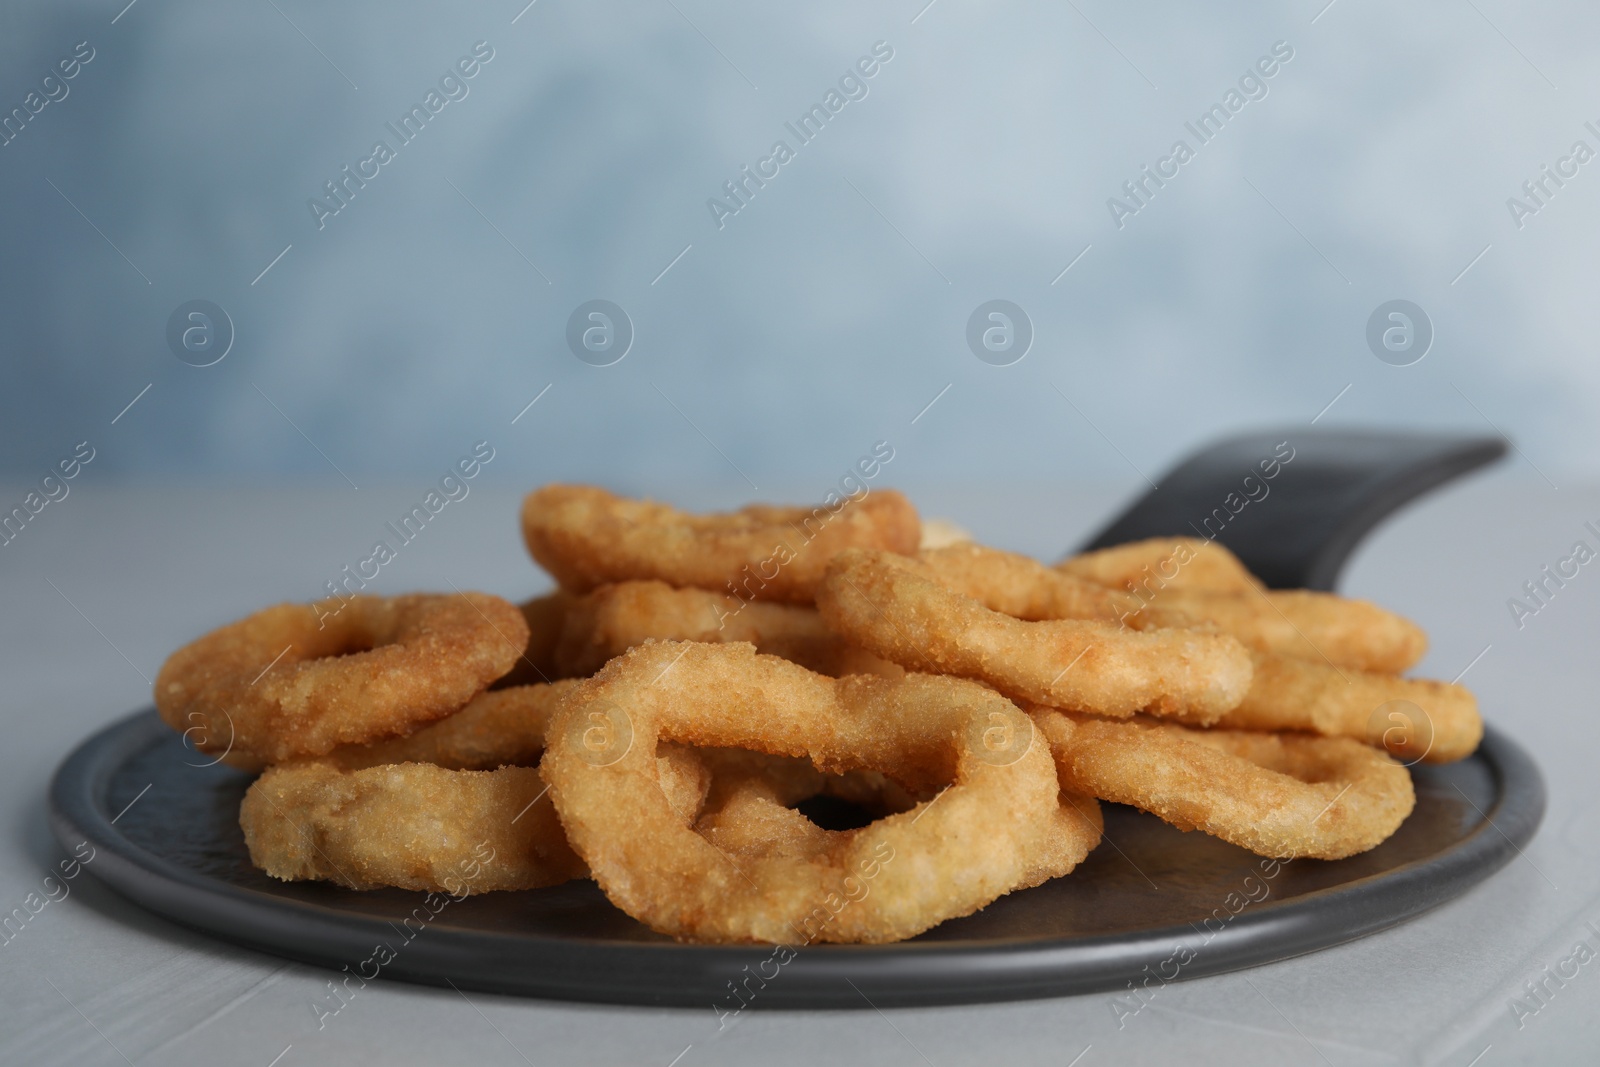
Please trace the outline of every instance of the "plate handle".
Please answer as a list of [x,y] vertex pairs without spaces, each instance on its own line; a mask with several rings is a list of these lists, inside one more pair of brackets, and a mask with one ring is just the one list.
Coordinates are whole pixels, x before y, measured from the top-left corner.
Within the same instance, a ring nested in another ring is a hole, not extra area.
[[1504,438],[1366,430],[1286,428],[1227,437],[1200,448],[1160,477],[1158,487],[1145,494],[1084,546],[1084,551],[1151,537],[1183,535],[1214,539],[1232,551],[1271,588],[1333,589],[1344,564],[1360,540],[1385,517],[1435,487],[1503,457],[1509,444]]

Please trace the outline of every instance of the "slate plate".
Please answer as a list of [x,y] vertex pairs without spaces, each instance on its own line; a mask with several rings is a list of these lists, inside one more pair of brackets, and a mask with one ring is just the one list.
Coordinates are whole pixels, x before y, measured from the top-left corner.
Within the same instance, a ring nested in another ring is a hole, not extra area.
[[[250,866],[236,816],[250,776],[208,763],[146,709],[90,737],[64,761],[51,786],[51,817],[55,835],[67,849],[87,839],[98,853],[87,869],[138,904],[179,923],[264,952],[371,975],[376,945],[393,952],[381,976],[485,991],[603,1002],[738,1008],[832,1008],[993,1001],[1125,988],[1128,981],[1185,979],[1292,957],[1382,930],[1457,896],[1514,858],[1536,831],[1546,802],[1540,774],[1520,746],[1491,727],[1475,757],[1449,766],[1414,766],[1418,807],[1392,838],[1368,853],[1338,861],[1299,860],[1279,866],[1202,833],[1182,833],[1134,809],[1106,804],[1106,841],[1072,874],[1001,899],[974,916],[948,922],[913,940],[886,946],[811,946],[778,963],[772,949],[681,945],[653,933],[612,907],[591,881],[532,891],[483,894],[430,911],[422,894],[396,890],[355,892],[320,883],[278,883]],[[739,999],[727,987],[753,973],[771,977],[751,979]]]

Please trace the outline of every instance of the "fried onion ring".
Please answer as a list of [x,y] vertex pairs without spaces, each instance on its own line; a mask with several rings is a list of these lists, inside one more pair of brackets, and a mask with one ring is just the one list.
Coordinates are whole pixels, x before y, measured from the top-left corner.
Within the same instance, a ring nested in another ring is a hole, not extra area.
[[982,680],[1013,699],[1125,718],[1141,710],[1203,724],[1213,722],[1242,699],[1250,683],[1250,658],[1233,637],[1185,630],[1137,632],[1106,622],[1071,619],[1024,622],[951,590],[928,575],[926,565],[887,553],[855,550],[836,556],[818,593],[818,607],[829,626],[870,651],[912,670],[928,670]]
[[562,677],[554,662],[554,651],[561,634],[567,613],[575,597],[563,590],[557,589],[550,593],[517,604],[529,631],[528,643],[523,653],[509,673],[496,681],[492,687],[496,689],[555,681]]
[[583,593],[608,582],[656,578],[675,586],[729,592],[743,599],[809,603],[829,557],[847,547],[864,546],[904,553],[917,551],[921,527],[915,510],[902,494],[886,489],[812,508],[751,505],[731,513],[692,515],[656,502],[623,498],[596,487],[551,484],[532,493],[524,501],[522,516],[524,538],[531,555],[567,590]]
[[338,745],[403,734],[456,711],[512,666],[528,642],[528,630],[516,606],[491,595],[467,593],[456,595],[361,596],[312,604],[278,604],[214,631],[174,652],[162,666],[154,687],[154,700],[163,720],[174,729],[199,735],[199,749],[274,762],[323,755]]
[[1233,635],[1253,649],[1309,661],[1381,673],[1399,673],[1414,665],[1427,651],[1427,636],[1419,626],[1370,602],[1312,590],[1272,590],[1243,594],[1188,593],[1161,598],[1128,618],[1129,624],[1141,628],[1152,626],[1211,626]]
[[[587,874],[582,862],[571,850],[551,803],[539,802],[546,788],[535,768],[507,766],[491,771],[459,771],[416,762],[344,770],[326,759],[270,767],[248,790],[240,807],[240,821],[253,864],[280,880],[327,880],[358,891],[386,886],[464,896],[468,893],[550,886]],[[663,745],[657,771],[669,805],[692,813],[702,804],[710,782],[709,773],[690,750]]]
[[[1004,894],[1067,872],[1098,842],[1099,825],[1064,803],[1046,745],[1033,743],[1031,722],[1016,707],[985,687],[955,679],[913,675],[897,681],[859,674],[833,681],[748,646],[654,641],[631,650],[579,685],[552,721],[541,769],[571,843],[615,906],[656,930],[683,939],[723,942],[889,942],[914,935],[944,920],[975,911]],[[658,740],[749,748],[775,755],[806,756],[822,771],[879,770],[911,789],[949,788],[919,807],[851,831],[821,831],[807,848],[736,858],[720,850],[661,802],[653,758]]]
[[1149,720],[1113,722],[1036,709],[1035,716],[1054,751],[1064,788],[1138,807],[1183,830],[1198,829],[1256,853],[1280,859],[1307,857],[1337,859],[1366,851],[1389,837],[1415,806],[1415,794],[1408,770],[1391,758],[1355,740],[1223,730],[1197,730]]
[[560,702],[577,683],[569,681],[497,689],[480,694],[458,712],[430,724],[405,737],[385,739],[368,744],[338,746],[321,758],[345,770],[411,762],[431,764],[453,770],[491,770],[504,765],[536,766],[544,747],[544,736],[549,721]]
[[803,605],[751,602],[701,589],[676,589],[666,583],[654,580],[626,582],[603,586],[576,600],[568,610],[562,634],[551,658],[554,668],[564,677],[590,676],[613,657],[650,639],[685,640],[720,643],[750,642],[762,653],[776,655],[829,677],[864,672],[898,677],[901,668],[853,646],[827,628],[815,608]]
[[253,865],[281,880],[328,880],[355,890],[385,886],[452,893],[533,888],[556,884],[584,875],[584,865],[568,846],[551,804],[535,802],[545,788],[536,768],[506,767],[491,771],[456,771],[421,763],[383,765],[345,772],[326,760],[272,766],[248,789],[239,814]]
[[[1219,726],[1250,730],[1301,730],[1328,737],[1349,737],[1387,749],[1391,754],[1408,762],[1446,763],[1465,758],[1475,751],[1483,735],[1483,724],[1474,695],[1463,686],[1432,680],[1399,678],[1258,653],[1254,657],[1254,679],[1241,704],[1224,715]],[[1397,731],[1388,717],[1377,713],[1393,702],[1406,702],[1421,710],[1421,721]]]
[[1044,565],[1027,557],[971,543],[923,552],[919,558],[941,583],[998,611],[1026,620],[1078,618],[1121,622],[1136,629],[1211,628],[1233,636],[1249,648],[1364,670],[1395,673],[1413,665],[1427,650],[1426,634],[1418,626],[1369,602],[1316,591],[1268,591],[1257,589],[1241,594],[1154,587],[1128,593]]
[[1248,593],[1265,588],[1233,553],[1216,542],[1200,538],[1171,537],[1146,539],[1083,553],[1061,561],[1054,566],[1059,571],[1128,592],[1151,590]]

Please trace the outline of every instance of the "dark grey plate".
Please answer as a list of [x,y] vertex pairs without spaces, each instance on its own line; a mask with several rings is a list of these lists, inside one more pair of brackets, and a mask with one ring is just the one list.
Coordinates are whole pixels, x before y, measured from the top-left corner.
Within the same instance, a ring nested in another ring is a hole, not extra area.
[[739,1008],[727,984],[757,972],[744,997],[751,1007],[859,1007],[1004,1000],[1123,988],[1128,981],[1190,978],[1290,957],[1350,940],[1397,924],[1460,894],[1511,860],[1533,836],[1544,810],[1544,789],[1537,769],[1519,746],[1491,728],[1478,755],[1454,765],[1416,768],[1417,809],[1393,837],[1369,853],[1336,862],[1301,860],[1279,866],[1207,835],[1182,832],[1133,809],[1106,804],[1106,841],[1071,875],[1001,899],[977,915],[950,921],[911,941],[885,946],[813,946],[778,966],[770,949],[677,945],[615,910],[590,881],[535,891],[484,894],[429,910],[422,894],[393,890],[354,892],[323,884],[275,882],[250,865],[236,818],[249,775],[205,763],[147,709],[90,737],[61,765],[51,789],[54,834],[68,848],[87,839],[98,852],[89,870],[130,898],[169,919],[233,942],[294,959],[371,974],[376,945],[393,950],[382,976],[489,991],[592,1001]]

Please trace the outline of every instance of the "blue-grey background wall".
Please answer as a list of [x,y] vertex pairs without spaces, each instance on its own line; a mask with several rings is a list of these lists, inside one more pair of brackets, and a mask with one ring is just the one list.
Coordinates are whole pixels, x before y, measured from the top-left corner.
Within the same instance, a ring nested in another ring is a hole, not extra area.
[[[1479,0],[1390,5],[1361,0],[1221,4],[1073,2],[724,5],[698,0],[315,4],[306,0],[54,0],[0,12],[0,112],[12,116],[1,152],[0,477],[26,480],[89,439],[100,480],[396,482],[437,474],[480,438],[497,444],[500,478],[597,480],[625,488],[827,482],[880,438],[895,443],[900,481],[1137,477],[1205,436],[1263,422],[1499,428],[1516,438],[1527,478],[1590,477],[1600,464],[1594,278],[1600,171],[1574,144],[1600,149],[1595,7]],[[965,338],[973,309],[996,297],[1019,305],[1035,333],[1026,357],[1005,367],[979,360]],[[596,367],[568,350],[568,317],[594,297],[622,307],[636,335],[624,359]],[[1396,297],[1422,307],[1435,337],[1421,362],[1395,367],[1368,350],[1368,317]],[[220,363],[191,367],[168,346],[168,318],[200,298],[224,308],[236,336]],[[433,89],[440,104],[408,144],[388,129]],[[723,190],[744,165],[770,175],[741,205]],[[371,176],[340,205],[324,189],[346,166]],[[786,128],[815,104],[829,120],[808,144]],[[1225,123],[1205,141],[1186,126],[1220,103]],[[1170,175],[1135,199],[1123,190],[1148,165]],[[364,164],[382,139],[394,158]]]

